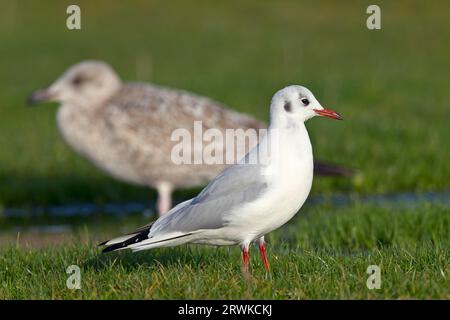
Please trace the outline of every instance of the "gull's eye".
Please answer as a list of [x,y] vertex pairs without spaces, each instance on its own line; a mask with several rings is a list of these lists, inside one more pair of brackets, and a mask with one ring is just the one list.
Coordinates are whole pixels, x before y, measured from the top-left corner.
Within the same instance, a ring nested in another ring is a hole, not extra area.
[[74,77],[72,81],[73,84],[77,86],[81,84],[84,80],[82,76],[78,75],[79,76]]
[[309,101],[307,98],[302,98],[301,101],[302,102],[304,106],[308,106],[310,102]]

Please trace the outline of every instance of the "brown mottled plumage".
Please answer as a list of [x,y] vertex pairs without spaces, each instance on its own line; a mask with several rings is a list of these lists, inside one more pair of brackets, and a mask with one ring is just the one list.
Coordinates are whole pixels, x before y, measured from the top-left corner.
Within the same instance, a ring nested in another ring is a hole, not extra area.
[[[89,159],[99,168],[107,172],[114,177],[128,183],[156,188],[159,194],[158,207],[160,215],[171,208],[171,191],[180,188],[187,188],[204,185],[227,166],[202,164],[178,165],[171,160],[172,147],[179,142],[170,140],[174,129],[184,128],[192,132],[194,120],[202,121],[203,131],[209,128],[216,128],[222,132],[226,129],[264,129],[265,124],[247,115],[234,111],[215,101],[186,91],[172,89],[148,84],[134,83],[123,83],[109,65],[96,61],[85,61],[71,67],[47,89],[37,91],[30,98],[30,102],[49,101],[57,101],[61,103],[57,116],[58,127],[67,143],[79,153]],[[325,165],[330,174],[345,175],[350,172],[335,166]]]
[[203,131],[210,128],[217,128],[223,132],[227,128],[264,128],[263,124],[248,116],[225,108],[218,103],[206,98],[184,91],[171,89],[145,84],[125,84],[113,97],[98,109],[98,117],[107,123],[111,137],[110,144],[120,144],[125,147],[120,151],[121,155],[127,158],[127,163],[132,163],[137,177],[132,179],[143,185],[157,186],[158,182],[168,182],[175,188],[187,188],[204,184],[224,169],[226,165],[174,165],[171,159],[171,150],[179,142],[170,140],[173,131],[179,128],[184,128],[193,131],[193,121],[202,121]]

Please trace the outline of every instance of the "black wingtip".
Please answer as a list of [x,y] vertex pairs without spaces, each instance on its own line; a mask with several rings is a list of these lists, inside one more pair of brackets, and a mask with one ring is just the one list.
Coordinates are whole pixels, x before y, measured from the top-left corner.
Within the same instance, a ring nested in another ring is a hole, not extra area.
[[314,165],[314,173],[318,175],[327,176],[349,177],[351,177],[356,173],[355,170],[341,166],[333,164],[323,162],[319,161],[316,161]]
[[123,243],[119,243],[112,245],[108,246],[103,249],[102,248],[102,253],[105,253],[120,249],[126,247],[127,245]]
[[[130,235],[135,234],[135,235],[126,240],[122,242],[107,246],[102,251],[102,253],[104,253],[112,251],[119,249],[121,249],[131,244],[137,243],[142,241],[148,239],[148,234],[154,222],[154,221],[138,229],[132,233],[128,234]],[[107,240],[102,242],[97,245],[99,247],[107,245],[107,243],[111,240]]]
[[105,241],[98,244],[97,243],[97,247],[103,246],[107,244],[106,243],[110,240],[107,240]]
[[[143,231],[134,236],[133,236],[128,239],[124,241],[107,246],[102,250],[102,253],[106,253],[112,251],[125,248],[129,245],[141,242],[147,239],[148,239],[149,229],[147,229]],[[99,246],[106,245],[107,241],[100,243]]]

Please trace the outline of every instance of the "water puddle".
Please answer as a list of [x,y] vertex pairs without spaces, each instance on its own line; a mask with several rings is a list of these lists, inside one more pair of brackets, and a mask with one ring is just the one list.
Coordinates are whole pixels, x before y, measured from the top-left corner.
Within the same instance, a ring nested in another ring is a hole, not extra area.
[[[30,247],[37,248],[74,243],[74,234],[78,235],[76,242],[82,241],[86,242],[93,237],[97,236],[99,241],[107,237],[96,234],[106,232],[113,226],[111,234],[117,234],[118,218],[121,224],[126,221],[134,225],[145,224],[154,214],[154,204],[147,202],[129,202],[127,203],[112,203],[104,204],[82,203],[56,206],[21,208],[3,208],[0,212],[0,248],[11,246]],[[337,194],[311,196],[306,203],[307,206],[328,205],[339,207],[355,204],[367,203],[387,207],[391,206],[398,207],[414,208],[426,203],[441,205],[450,207],[450,192],[430,192],[428,193],[403,193],[379,195],[369,195],[365,196]],[[80,240],[79,232],[85,229],[88,223],[91,236],[84,235],[84,240]]]
[[[3,208],[0,212],[0,217],[9,218],[15,218],[39,216],[62,217],[77,217],[90,216],[98,214],[105,214],[115,216],[125,216],[134,213],[142,213],[146,216],[150,216],[154,215],[154,204],[147,202],[130,202],[126,203],[111,203],[105,204],[81,203],[55,206],[24,208]],[[401,206],[412,207],[417,206],[423,203],[430,203],[450,206],[450,192],[429,192],[427,193],[407,193],[387,194],[360,196],[340,194],[324,195],[319,195],[311,196],[307,201],[307,205],[314,205],[327,204],[337,206],[349,205],[353,203],[369,203],[384,206]]]
[[309,204],[330,204],[336,206],[342,206],[354,203],[368,203],[383,206],[390,206],[415,207],[425,203],[437,204],[446,206],[450,206],[450,192],[432,192],[420,193],[406,192],[404,193],[386,194],[364,195],[366,196],[352,195],[347,195],[341,194],[321,196],[320,195],[311,197],[307,200]]
[[142,202],[131,202],[127,203],[112,203],[101,205],[102,204],[82,203],[63,205],[41,207],[21,208],[5,208],[0,211],[0,216],[7,217],[16,217],[18,218],[28,216],[55,216],[64,217],[79,216],[77,217],[89,216],[101,213],[104,214],[120,216],[140,212],[150,216],[153,215],[153,211],[150,207],[152,204]]

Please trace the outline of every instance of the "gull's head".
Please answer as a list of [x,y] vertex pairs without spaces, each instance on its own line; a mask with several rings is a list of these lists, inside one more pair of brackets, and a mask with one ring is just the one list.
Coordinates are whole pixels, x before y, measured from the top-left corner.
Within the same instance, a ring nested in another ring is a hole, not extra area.
[[121,82],[119,78],[112,68],[106,63],[99,61],[83,61],[72,66],[68,69],[52,84],[47,88],[35,91],[28,99],[28,104],[33,105],[40,102],[56,102],[80,105],[90,105],[104,101],[113,95],[121,87]]
[[291,85],[280,90],[273,96],[271,104],[270,115],[270,124],[279,127],[286,127],[295,126],[308,120],[316,116],[328,117],[333,119],[342,120],[342,118],[339,114],[332,110],[324,108],[316,99],[310,90],[302,86],[296,85]]

